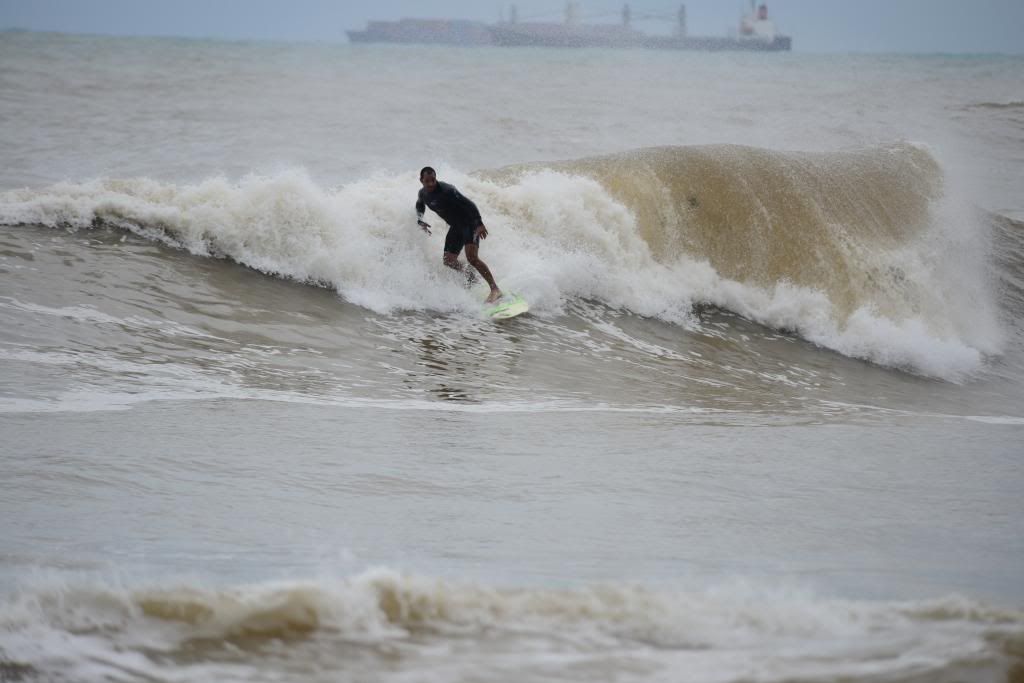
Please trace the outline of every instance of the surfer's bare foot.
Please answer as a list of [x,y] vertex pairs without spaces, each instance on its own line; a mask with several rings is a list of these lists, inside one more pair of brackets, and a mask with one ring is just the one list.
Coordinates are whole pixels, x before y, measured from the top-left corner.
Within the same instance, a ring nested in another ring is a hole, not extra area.
[[496,288],[491,290],[490,294],[484,302],[489,304],[493,303],[502,297],[503,293],[498,289]]

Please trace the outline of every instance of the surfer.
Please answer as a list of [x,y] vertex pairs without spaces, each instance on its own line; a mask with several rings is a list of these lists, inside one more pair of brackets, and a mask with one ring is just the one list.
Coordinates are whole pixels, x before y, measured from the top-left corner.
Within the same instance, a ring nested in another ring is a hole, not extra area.
[[435,169],[425,166],[420,172],[421,187],[416,204],[417,224],[430,235],[430,224],[422,220],[427,207],[439,215],[449,226],[444,247],[443,261],[446,266],[461,272],[465,272],[458,256],[464,246],[467,260],[485,280],[491,288],[485,303],[493,303],[503,296],[488,267],[478,256],[479,241],[487,237],[488,233],[477,206],[457,190],[453,185],[437,180]]

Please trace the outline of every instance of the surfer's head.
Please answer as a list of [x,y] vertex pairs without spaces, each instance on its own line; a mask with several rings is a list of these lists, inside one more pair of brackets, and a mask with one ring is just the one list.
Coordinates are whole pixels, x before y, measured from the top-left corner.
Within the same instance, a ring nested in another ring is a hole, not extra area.
[[431,167],[428,166],[421,169],[420,174],[420,180],[423,187],[429,191],[433,191],[437,187],[436,171]]

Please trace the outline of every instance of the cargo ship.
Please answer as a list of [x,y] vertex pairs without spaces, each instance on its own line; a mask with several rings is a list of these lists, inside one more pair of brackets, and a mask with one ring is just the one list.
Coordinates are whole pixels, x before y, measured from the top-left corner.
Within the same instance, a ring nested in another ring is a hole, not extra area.
[[620,24],[581,23],[577,2],[567,2],[564,22],[519,22],[515,5],[510,8],[508,19],[492,24],[464,20],[426,19],[403,19],[399,21],[372,21],[364,31],[348,31],[349,41],[356,43],[402,43],[468,45],[493,45],[515,47],[610,47],[719,51],[731,50],[752,51],[788,51],[792,49],[792,39],[777,32],[774,22],[769,18],[767,6],[750,1],[750,10],[742,17],[736,35],[719,37],[707,36],[690,36],[687,29],[686,6],[681,5],[675,19],[674,31],[667,35],[650,35],[632,27],[632,13],[628,4],[622,8]]

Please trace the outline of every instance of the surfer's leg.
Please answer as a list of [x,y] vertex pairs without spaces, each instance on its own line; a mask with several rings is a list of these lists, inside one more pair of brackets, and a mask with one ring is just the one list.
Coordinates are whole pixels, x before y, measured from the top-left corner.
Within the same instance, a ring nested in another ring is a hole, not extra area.
[[459,261],[458,254],[446,251],[443,253],[443,259],[444,265],[457,271],[464,272],[463,264]]
[[443,259],[444,265],[457,271],[464,272],[463,266],[459,259],[459,254],[462,250],[463,246],[463,241],[461,231],[450,226],[445,241]]
[[449,252],[445,252],[444,257],[444,264],[448,267],[461,273],[465,276],[467,286],[471,286],[477,282],[477,275],[475,271],[471,269],[465,268],[463,264],[458,260],[458,255]]
[[478,245],[470,243],[465,245],[467,259],[472,266],[476,269],[489,285],[491,290],[486,302],[490,303],[501,297],[502,293],[496,284],[494,279],[487,265],[478,257]]

